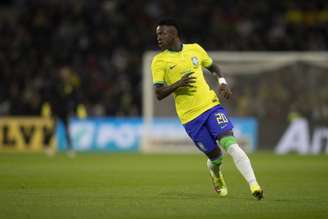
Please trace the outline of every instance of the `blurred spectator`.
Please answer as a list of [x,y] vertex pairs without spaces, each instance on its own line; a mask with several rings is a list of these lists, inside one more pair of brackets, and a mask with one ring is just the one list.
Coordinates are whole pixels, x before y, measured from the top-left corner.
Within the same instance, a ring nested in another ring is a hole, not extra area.
[[[137,116],[141,114],[141,73],[142,55],[145,50],[156,49],[154,30],[157,18],[166,15],[179,17],[184,28],[183,33],[186,42],[197,41],[209,50],[328,50],[328,1],[255,1],[250,4],[246,1],[214,0],[181,1],[119,0],[11,0],[0,6],[0,114],[25,115],[39,114],[42,103],[50,91],[44,88],[53,86],[56,80],[52,80],[65,66],[76,74],[80,82],[77,96],[82,97],[91,115],[100,116]],[[327,95],[327,88],[310,85],[317,92],[316,99],[309,98],[311,91],[303,96],[295,99],[295,94],[302,91],[302,81],[293,83],[291,90],[287,90],[285,83],[298,77],[291,74],[279,74],[279,79],[265,78],[247,85],[237,85],[244,89],[233,109],[235,115],[277,116],[282,110],[278,105],[293,103],[301,108],[300,110],[314,117],[328,116]],[[327,75],[321,75],[316,81],[327,81]],[[308,112],[311,104],[316,104],[315,112]],[[257,90],[249,87],[258,83]],[[192,3],[191,7],[185,6]]]

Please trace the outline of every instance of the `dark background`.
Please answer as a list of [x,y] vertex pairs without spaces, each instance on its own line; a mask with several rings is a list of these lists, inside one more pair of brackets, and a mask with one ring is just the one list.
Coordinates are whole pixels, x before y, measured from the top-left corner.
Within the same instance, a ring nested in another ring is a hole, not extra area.
[[[142,112],[142,56],[145,51],[157,49],[154,32],[158,19],[164,16],[176,16],[182,26],[184,42],[198,42],[207,50],[230,51],[328,51],[328,1],[274,1],[210,0],[182,1],[115,0],[111,1],[99,0],[52,0],[46,1],[38,0],[1,0],[0,5],[0,115],[39,115],[45,102],[57,101],[49,94],[58,81],[58,76],[65,72],[68,76],[68,89],[74,89],[74,104],[83,103],[90,116],[141,116]],[[305,67],[301,69],[298,65],[283,70],[268,77],[240,78],[233,85],[234,97],[227,107],[233,116],[256,116],[260,122],[260,128],[268,125],[267,131],[275,125],[286,127],[290,113],[296,112],[314,122],[328,121],[328,75],[324,69],[315,70]],[[266,139],[270,138],[270,130],[260,135]]]

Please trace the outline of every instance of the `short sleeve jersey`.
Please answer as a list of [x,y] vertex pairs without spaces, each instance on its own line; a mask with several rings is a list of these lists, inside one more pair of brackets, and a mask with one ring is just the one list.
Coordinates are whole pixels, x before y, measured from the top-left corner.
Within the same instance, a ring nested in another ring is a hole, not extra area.
[[205,50],[200,45],[196,44],[183,44],[183,47],[181,51],[175,52],[168,50],[162,51],[155,56],[152,61],[151,68],[153,80],[153,84],[163,84],[170,85],[181,79],[182,76],[187,73],[193,72],[192,76],[196,77],[196,82],[193,84],[194,88],[178,88],[173,94],[174,97],[176,110],[181,123],[184,124],[192,120],[214,106],[220,103],[215,91],[211,90],[204,77],[202,68],[211,66],[213,62]]

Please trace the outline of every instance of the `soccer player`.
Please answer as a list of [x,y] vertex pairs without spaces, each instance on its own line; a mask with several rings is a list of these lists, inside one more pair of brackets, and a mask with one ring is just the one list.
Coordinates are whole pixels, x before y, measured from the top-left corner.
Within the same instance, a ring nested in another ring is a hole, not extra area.
[[66,139],[67,151],[68,156],[72,158],[76,156],[72,142],[73,144],[71,137],[69,133],[69,121],[75,110],[78,112],[77,115],[80,119],[87,115],[81,115],[81,104],[78,104],[79,100],[78,89],[79,89],[78,84],[79,84],[74,72],[68,67],[62,67],[52,80],[47,87],[44,88],[44,98],[46,103],[41,111],[44,116],[52,116],[56,122],[62,121],[63,122],[65,138]]
[[218,144],[229,154],[231,155],[238,170],[249,184],[252,195],[260,201],[263,197],[263,191],[257,181],[249,159],[245,152],[240,148],[233,134],[233,125],[229,119],[225,110],[220,103],[219,99],[214,91],[210,89],[204,78],[202,68],[205,68],[218,76],[220,93],[224,98],[229,99],[232,93],[218,66],[214,63],[205,50],[198,43],[190,44],[184,44],[181,39],[181,34],[180,29],[177,23],[174,19],[163,19],[157,24],[156,32],[158,45],[162,51],[153,58],[151,66],[154,88],[157,99],[160,100],[173,93],[177,114],[186,131],[197,147],[200,150],[208,157],[207,164],[214,187],[215,191],[221,196],[226,196],[228,192],[221,170],[223,154]]

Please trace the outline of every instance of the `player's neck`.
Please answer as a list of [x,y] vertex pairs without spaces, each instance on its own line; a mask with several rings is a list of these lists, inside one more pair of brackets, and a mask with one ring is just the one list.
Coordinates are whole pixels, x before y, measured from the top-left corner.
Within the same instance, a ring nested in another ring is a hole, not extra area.
[[169,48],[168,49],[168,50],[174,52],[178,52],[182,51],[183,47],[183,43],[180,41],[179,41],[175,43]]

